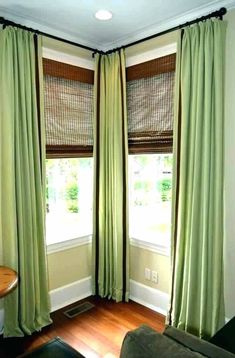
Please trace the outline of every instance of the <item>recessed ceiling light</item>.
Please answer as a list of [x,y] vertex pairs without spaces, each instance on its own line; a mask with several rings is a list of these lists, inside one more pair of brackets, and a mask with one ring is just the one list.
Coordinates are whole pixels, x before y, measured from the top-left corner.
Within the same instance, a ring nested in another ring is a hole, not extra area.
[[106,10],[100,10],[96,12],[95,15],[95,16],[97,19],[105,21],[106,20],[110,20],[112,17],[112,13],[110,11]]

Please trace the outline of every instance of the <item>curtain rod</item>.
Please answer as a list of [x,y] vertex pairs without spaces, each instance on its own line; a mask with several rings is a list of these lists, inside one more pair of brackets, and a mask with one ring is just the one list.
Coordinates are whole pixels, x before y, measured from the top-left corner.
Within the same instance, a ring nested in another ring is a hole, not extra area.
[[110,54],[118,50],[127,48],[152,39],[166,34],[183,28],[191,25],[214,17],[219,19],[222,20],[224,15],[227,13],[227,9],[224,7],[220,8],[220,9],[209,14],[185,23],[176,26],[163,31],[149,36],[141,39],[113,49],[106,51],[105,54]]
[[220,8],[220,9],[209,14],[185,23],[163,31],[141,39],[119,47],[109,50],[105,52],[97,49],[68,40],[31,28],[25,26],[6,19],[4,17],[0,17],[0,24],[3,24],[3,26],[11,26],[16,27],[47,37],[78,47],[88,50],[93,52],[93,57],[95,53],[106,54],[110,54],[123,48],[127,48],[152,39],[166,34],[180,29],[191,25],[214,17],[222,20],[224,15],[227,13],[227,9],[224,7]]
[[6,19],[4,17],[0,17],[0,24],[3,24],[3,26],[11,26],[23,29],[24,30],[26,30],[30,32],[50,38],[72,45],[94,52],[101,52],[98,50],[85,45],[68,40],[43,32],[42,31],[31,28],[28,27],[14,22]]

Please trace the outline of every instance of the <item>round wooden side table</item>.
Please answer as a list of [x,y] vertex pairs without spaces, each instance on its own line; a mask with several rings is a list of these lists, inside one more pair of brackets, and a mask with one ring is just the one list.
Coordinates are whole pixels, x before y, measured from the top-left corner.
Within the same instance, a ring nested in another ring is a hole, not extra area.
[[15,289],[18,283],[18,274],[12,269],[8,267],[2,266],[0,266],[0,298],[4,297]]

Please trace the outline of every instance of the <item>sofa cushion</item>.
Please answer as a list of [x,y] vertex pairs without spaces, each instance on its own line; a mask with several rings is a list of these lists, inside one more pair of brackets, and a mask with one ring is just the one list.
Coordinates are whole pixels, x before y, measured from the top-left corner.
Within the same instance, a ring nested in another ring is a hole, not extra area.
[[157,357],[166,358],[182,358],[205,357],[204,355],[192,351],[186,347],[163,335],[157,332],[148,326],[143,325],[135,330],[128,332],[125,337],[122,345],[120,358],[159,358]]
[[184,331],[178,329],[171,326],[167,326],[163,334],[167,337],[174,340],[175,342],[185,346],[193,351],[196,351],[208,357],[213,358],[235,358],[235,355],[213,344],[209,343],[209,342],[198,338]]

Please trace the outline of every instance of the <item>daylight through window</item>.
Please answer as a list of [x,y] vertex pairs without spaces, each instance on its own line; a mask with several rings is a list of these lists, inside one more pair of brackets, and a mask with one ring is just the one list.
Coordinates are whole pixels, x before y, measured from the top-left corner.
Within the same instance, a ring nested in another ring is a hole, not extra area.
[[93,158],[65,158],[61,159],[46,159],[46,208],[47,212],[46,219],[46,237],[48,245],[53,243],[60,242],[90,235],[92,234],[92,195],[93,163]]
[[165,247],[169,247],[170,239],[171,217],[172,174],[172,154],[143,154],[139,155],[129,155],[129,168],[130,214],[130,238],[138,239],[147,243],[154,244]]

